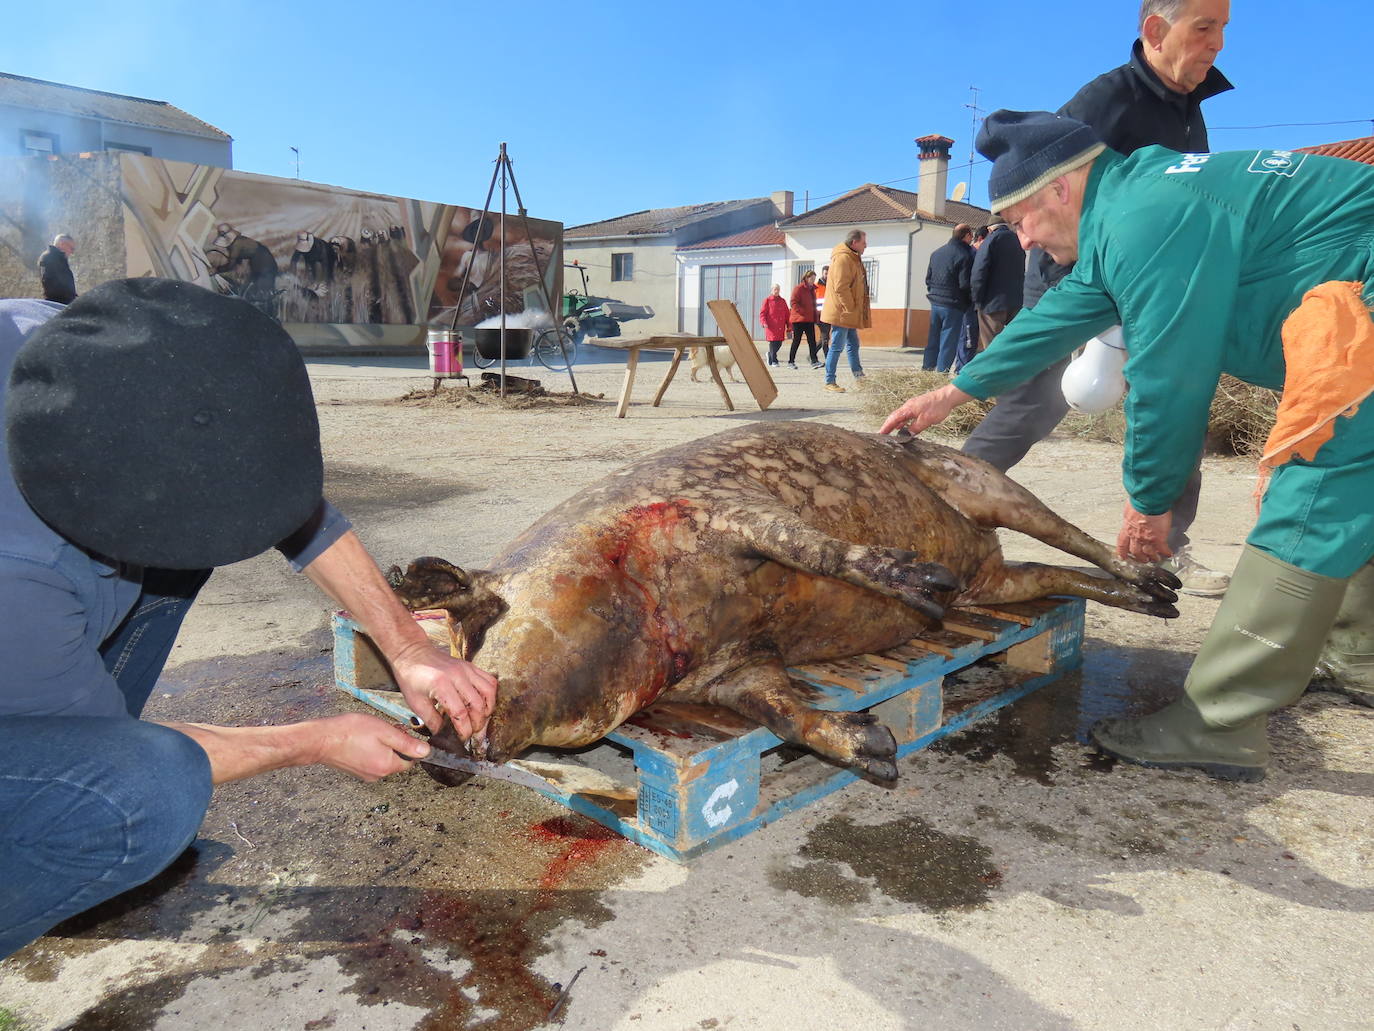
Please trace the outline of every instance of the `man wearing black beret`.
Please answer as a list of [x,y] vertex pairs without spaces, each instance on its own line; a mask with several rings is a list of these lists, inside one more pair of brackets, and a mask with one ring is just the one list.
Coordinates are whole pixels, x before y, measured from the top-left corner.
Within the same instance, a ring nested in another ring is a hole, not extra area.
[[988,192],[1026,245],[1037,245],[1073,271],[946,386],[908,401],[888,417],[881,430],[928,428],[967,400],[992,397],[1069,355],[1082,341],[1116,324],[1123,328],[1128,386],[1123,480],[1128,498],[1117,548],[1122,556],[1149,563],[1169,553],[1170,510],[1202,446],[1211,400],[1222,372],[1284,394],[1260,467],[1269,478],[1255,525],[1178,702],[1139,720],[1105,720],[1092,730],[1101,749],[1147,767],[1197,767],[1218,778],[1259,780],[1268,764],[1267,715],[1304,693],[1318,659],[1374,686],[1374,565],[1374,403],[1374,169],[1356,162],[1276,150],[1194,154],[1147,146],[1126,157],[1105,147],[1092,127],[1048,112],[997,111],[988,117],[976,145],[993,163]]
[[435,649],[398,601],[345,518],[324,499],[318,425],[305,367],[288,334],[249,304],[175,280],[139,279],[105,283],[66,306],[27,300],[0,301],[0,371],[7,386],[0,404],[6,431],[0,446],[0,809],[0,959],[63,920],[157,875],[195,838],[214,785],[289,766],[321,763],[370,781],[407,768],[430,746],[377,716],[355,713],[284,726],[235,728],[146,722],[138,718],[174,643],[182,618],[213,567],[247,559],[273,546],[359,621],[386,655],[409,706],[436,732],[447,713],[464,739],[484,726],[494,701],[495,680],[484,671]]

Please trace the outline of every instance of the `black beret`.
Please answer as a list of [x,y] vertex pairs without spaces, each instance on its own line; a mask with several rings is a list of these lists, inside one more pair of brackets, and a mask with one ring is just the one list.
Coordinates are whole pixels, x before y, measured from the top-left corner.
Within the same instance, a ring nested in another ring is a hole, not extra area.
[[256,555],[289,536],[312,516],[322,500],[323,471],[317,418],[305,366],[290,336],[277,323],[246,302],[176,280],[143,278],[109,281],[85,293],[35,331],[17,354],[7,390],[6,429],[13,476],[31,507],[60,534],[99,555],[145,566],[191,569],[224,565]]
[[976,141],[976,150],[993,163],[989,183],[990,209],[999,212],[1031,196],[1063,174],[1090,161],[1106,149],[1095,130],[1086,124],[1069,117],[1048,112],[1022,112],[1002,109],[994,112],[985,119]]

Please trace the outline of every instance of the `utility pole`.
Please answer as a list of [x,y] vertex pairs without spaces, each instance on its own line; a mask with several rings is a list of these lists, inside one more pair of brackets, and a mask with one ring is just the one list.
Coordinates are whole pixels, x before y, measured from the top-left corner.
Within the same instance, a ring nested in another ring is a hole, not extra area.
[[968,190],[966,195],[971,201],[973,193],[973,171],[975,159],[975,143],[983,110],[978,103],[978,94],[981,88],[974,86],[970,86],[973,102],[963,105],[972,111],[972,123],[970,139],[969,167],[968,176]]
[[298,148],[292,145],[289,149],[295,154],[295,178],[300,179],[300,153]]

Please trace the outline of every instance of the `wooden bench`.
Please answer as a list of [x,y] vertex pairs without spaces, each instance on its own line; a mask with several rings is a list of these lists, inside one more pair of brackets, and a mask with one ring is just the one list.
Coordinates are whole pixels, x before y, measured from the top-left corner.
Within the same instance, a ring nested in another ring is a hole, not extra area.
[[707,346],[707,360],[711,375],[718,388],[727,409],[733,412],[734,406],[721,377],[715,358],[714,346],[726,344],[725,338],[717,336],[699,336],[688,334],[663,334],[649,337],[631,338],[589,338],[586,342],[595,346],[627,351],[627,359],[625,376],[616,411],[616,418],[625,418],[635,378],[641,350],[673,350],[673,357],[667,373],[653,399],[652,405],[658,407],[686,352],[691,347]]

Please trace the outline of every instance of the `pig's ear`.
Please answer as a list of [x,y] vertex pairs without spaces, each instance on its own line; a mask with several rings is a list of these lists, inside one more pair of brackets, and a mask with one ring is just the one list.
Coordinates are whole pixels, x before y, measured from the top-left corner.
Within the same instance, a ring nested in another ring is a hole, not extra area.
[[411,562],[403,574],[395,565],[388,571],[387,580],[403,603],[412,610],[431,608],[452,608],[470,598],[473,584],[471,576],[461,568],[441,558],[423,557]]
[[499,580],[487,571],[477,570],[470,573],[471,590],[457,603],[446,606],[460,626],[463,643],[464,658],[470,661],[482,646],[487,629],[505,613],[509,606],[495,588]]

